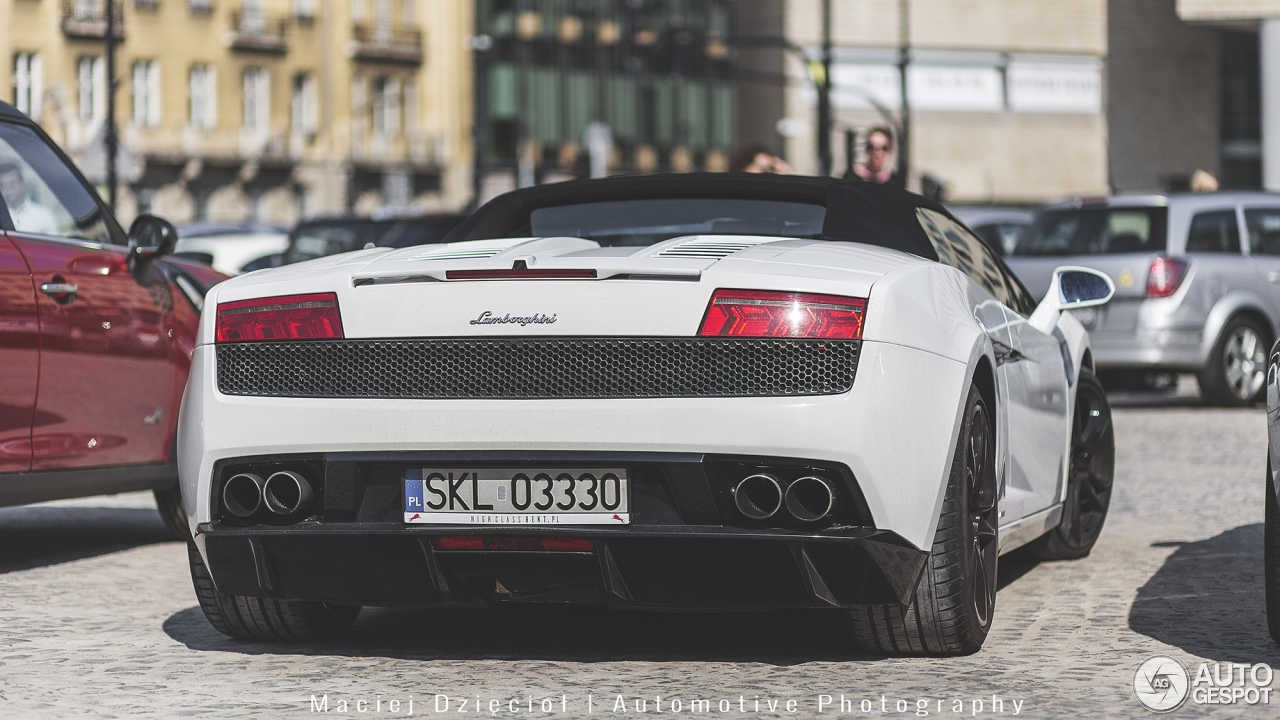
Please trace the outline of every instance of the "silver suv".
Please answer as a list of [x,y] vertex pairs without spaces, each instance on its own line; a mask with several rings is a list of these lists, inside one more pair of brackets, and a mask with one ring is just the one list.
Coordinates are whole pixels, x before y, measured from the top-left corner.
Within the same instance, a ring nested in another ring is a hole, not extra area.
[[1076,313],[1090,333],[1095,363],[1099,370],[1188,371],[1197,373],[1203,398],[1218,405],[1246,405],[1260,400],[1265,385],[1268,350],[1280,327],[1280,194],[1241,192],[1080,199],[1047,208],[1035,220],[1006,261],[1037,299],[1047,291],[1054,267],[1079,264],[1107,273],[1117,285],[1114,298],[1105,306]]

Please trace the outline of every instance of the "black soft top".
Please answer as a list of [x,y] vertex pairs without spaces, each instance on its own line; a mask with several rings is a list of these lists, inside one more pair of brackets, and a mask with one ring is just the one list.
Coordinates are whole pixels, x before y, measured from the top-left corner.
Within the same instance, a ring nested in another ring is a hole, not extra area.
[[511,191],[490,200],[446,236],[443,242],[530,236],[530,212],[540,208],[574,204],[639,199],[684,198],[731,198],[797,202],[825,206],[826,212],[820,239],[857,242],[900,250],[935,261],[939,259],[916,216],[916,208],[923,207],[951,215],[941,204],[899,188],[866,182],[807,176],[739,173],[692,173],[626,176],[555,183]]
[[7,102],[0,101],[0,115],[8,119],[17,119],[31,121],[28,117],[22,113],[15,107]]

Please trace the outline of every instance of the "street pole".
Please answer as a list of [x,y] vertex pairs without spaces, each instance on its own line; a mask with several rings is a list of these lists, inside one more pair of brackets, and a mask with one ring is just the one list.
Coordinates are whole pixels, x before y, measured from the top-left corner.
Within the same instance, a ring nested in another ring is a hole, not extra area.
[[473,64],[473,124],[472,128],[473,160],[472,194],[471,209],[479,208],[481,202],[485,169],[485,135],[484,128],[487,112],[487,81],[484,55],[492,43],[491,38],[485,33],[484,0],[474,0],[474,29],[471,45]]
[[831,94],[832,81],[831,76],[831,56],[832,52],[831,29],[831,0],[823,0],[822,5],[823,20],[822,59],[823,77],[818,89],[818,126],[817,151],[820,168],[820,175],[827,176],[831,174],[833,166],[831,144],[832,121]]
[[114,215],[117,201],[117,169],[116,165],[118,141],[115,120],[115,92],[116,88],[115,59],[116,40],[115,35],[115,0],[105,0],[106,10],[106,40],[105,38],[107,102],[104,135],[104,144],[106,168],[106,178],[109,208]]
[[904,185],[908,184],[910,179],[910,108],[908,94],[908,70],[910,51],[909,0],[899,0],[900,38],[899,61],[901,101],[901,113],[897,146],[898,175]]

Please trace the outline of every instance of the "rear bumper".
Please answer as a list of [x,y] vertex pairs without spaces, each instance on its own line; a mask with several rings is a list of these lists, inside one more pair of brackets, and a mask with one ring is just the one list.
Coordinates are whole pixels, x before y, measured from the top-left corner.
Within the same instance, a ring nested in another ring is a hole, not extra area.
[[[491,551],[444,551],[433,548],[432,536],[474,533],[475,529],[408,528],[380,523],[334,524],[311,522],[285,528],[235,528],[213,523],[201,525],[195,539],[218,590],[230,594],[380,606],[482,606],[518,602],[599,604],[617,608],[681,610],[763,610],[787,608],[835,608],[871,603],[905,602],[928,557],[895,534],[870,528],[846,528],[809,534],[727,528],[647,525],[604,529],[574,528],[571,535],[594,540],[593,552]],[[485,533],[530,536],[537,531],[486,528]]]
[[[240,472],[264,475],[286,468],[306,478],[314,491],[314,502],[296,518],[261,511],[243,520],[225,514],[215,495],[215,520],[197,525],[195,539],[217,588],[230,594],[368,605],[482,605],[505,602],[559,602],[660,609],[750,609],[846,607],[859,604],[905,602],[928,555],[895,533],[874,527],[858,482],[848,467],[836,463],[790,458],[662,453],[470,452],[401,452],[255,456],[225,459],[214,466],[215,488]],[[423,467],[528,467],[529,462],[542,467],[622,467],[628,473],[630,525],[620,526],[518,526],[405,524],[405,471]],[[829,516],[815,523],[798,522],[784,510],[765,520],[747,520],[737,509],[730,489],[743,475],[767,471],[787,483],[805,475],[819,475],[833,482],[837,495]],[[432,545],[435,537],[475,535],[517,537],[552,536],[590,539],[595,547],[589,552],[526,550],[441,550]]]
[[509,455],[515,463],[542,453],[672,453],[794,458],[842,465],[857,479],[873,526],[894,532],[919,549],[930,548],[949,472],[967,380],[967,365],[929,352],[886,343],[864,341],[853,387],[844,394],[784,397],[729,397],[521,400],[499,399],[407,400],[253,397],[224,395],[216,388],[217,360],[213,345],[196,348],[179,424],[179,462],[185,508],[191,529],[214,520],[217,466],[232,459],[263,455],[361,453],[480,453]]
[[[1089,327],[1090,343],[1096,366],[1103,369],[1136,369],[1198,372],[1206,367],[1209,353],[1205,335],[1207,316],[1180,295],[1166,299],[1126,298],[1114,300],[1097,313],[1097,326]],[[1208,338],[1210,345],[1215,338]]]
[[1207,357],[1203,347],[1203,327],[1191,329],[1175,329],[1143,330],[1134,335],[1121,337],[1108,333],[1091,333],[1090,342],[1096,366],[1103,369],[1152,369],[1195,372],[1203,370],[1207,363]]

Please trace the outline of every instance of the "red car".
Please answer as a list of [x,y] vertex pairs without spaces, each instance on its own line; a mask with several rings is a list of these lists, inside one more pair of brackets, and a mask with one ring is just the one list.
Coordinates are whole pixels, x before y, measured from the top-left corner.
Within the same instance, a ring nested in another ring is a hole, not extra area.
[[225,277],[207,266],[161,259],[171,253],[177,236],[172,224],[151,215],[139,216],[127,234],[76,168],[38,126],[7,103],[0,105],[0,505],[15,505],[71,497],[153,489],[168,525],[186,534],[177,496],[175,427],[205,290]]

